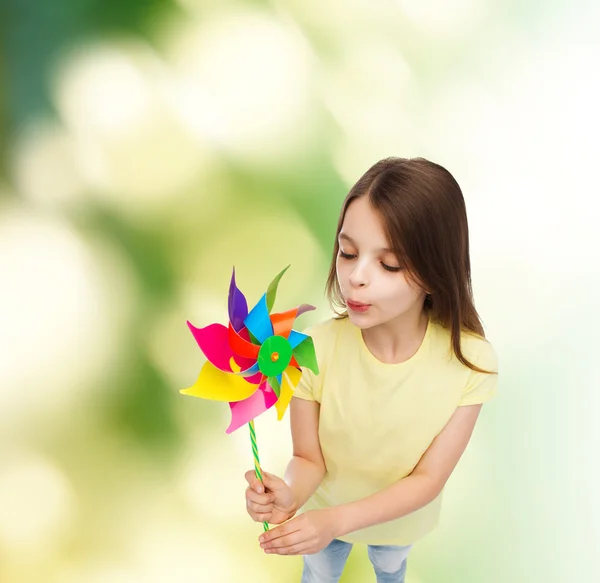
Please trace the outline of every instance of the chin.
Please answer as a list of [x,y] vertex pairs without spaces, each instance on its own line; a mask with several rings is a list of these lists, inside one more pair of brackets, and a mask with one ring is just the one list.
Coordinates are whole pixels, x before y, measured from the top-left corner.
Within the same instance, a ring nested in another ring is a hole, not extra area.
[[357,327],[363,330],[376,326],[378,322],[373,321],[373,319],[366,314],[363,315],[354,313],[350,310],[348,310],[348,317],[351,322]]

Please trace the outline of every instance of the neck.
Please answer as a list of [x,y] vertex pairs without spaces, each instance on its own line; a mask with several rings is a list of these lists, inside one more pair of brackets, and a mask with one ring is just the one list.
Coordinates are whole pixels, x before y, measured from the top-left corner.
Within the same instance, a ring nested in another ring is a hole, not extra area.
[[428,317],[426,310],[418,309],[403,314],[387,322],[362,331],[363,340],[371,353],[384,363],[398,363],[406,361],[416,353],[421,345],[427,329]]

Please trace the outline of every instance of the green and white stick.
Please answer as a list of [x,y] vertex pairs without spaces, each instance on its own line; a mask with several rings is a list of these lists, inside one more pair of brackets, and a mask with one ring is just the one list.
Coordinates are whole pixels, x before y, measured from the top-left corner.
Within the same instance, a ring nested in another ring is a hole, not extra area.
[[[258,450],[256,439],[254,420],[250,420],[249,423],[251,443],[253,452],[255,473],[257,478],[264,484],[261,471]],[[268,522],[263,522],[264,531],[268,531],[269,527]]]

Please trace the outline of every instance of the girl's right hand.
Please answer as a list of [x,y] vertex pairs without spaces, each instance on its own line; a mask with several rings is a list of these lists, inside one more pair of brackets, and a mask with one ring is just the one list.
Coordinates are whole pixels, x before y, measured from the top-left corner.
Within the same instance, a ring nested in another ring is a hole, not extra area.
[[296,503],[293,491],[280,477],[262,471],[263,483],[256,477],[255,470],[246,472],[245,477],[249,485],[246,491],[246,505],[248,513],[255,522],[267,522],[273,524],[280,524],[293,517],[296,511]]

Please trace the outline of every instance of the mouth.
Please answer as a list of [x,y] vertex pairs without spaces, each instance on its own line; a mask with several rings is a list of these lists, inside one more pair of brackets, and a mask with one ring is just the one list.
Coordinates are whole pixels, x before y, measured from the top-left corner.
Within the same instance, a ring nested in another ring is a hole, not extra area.
[[366,304],[349,300],[347,300],[346,303],[347,307],[354,312],[362,313],[366,312],[369,308],[371,304]]

